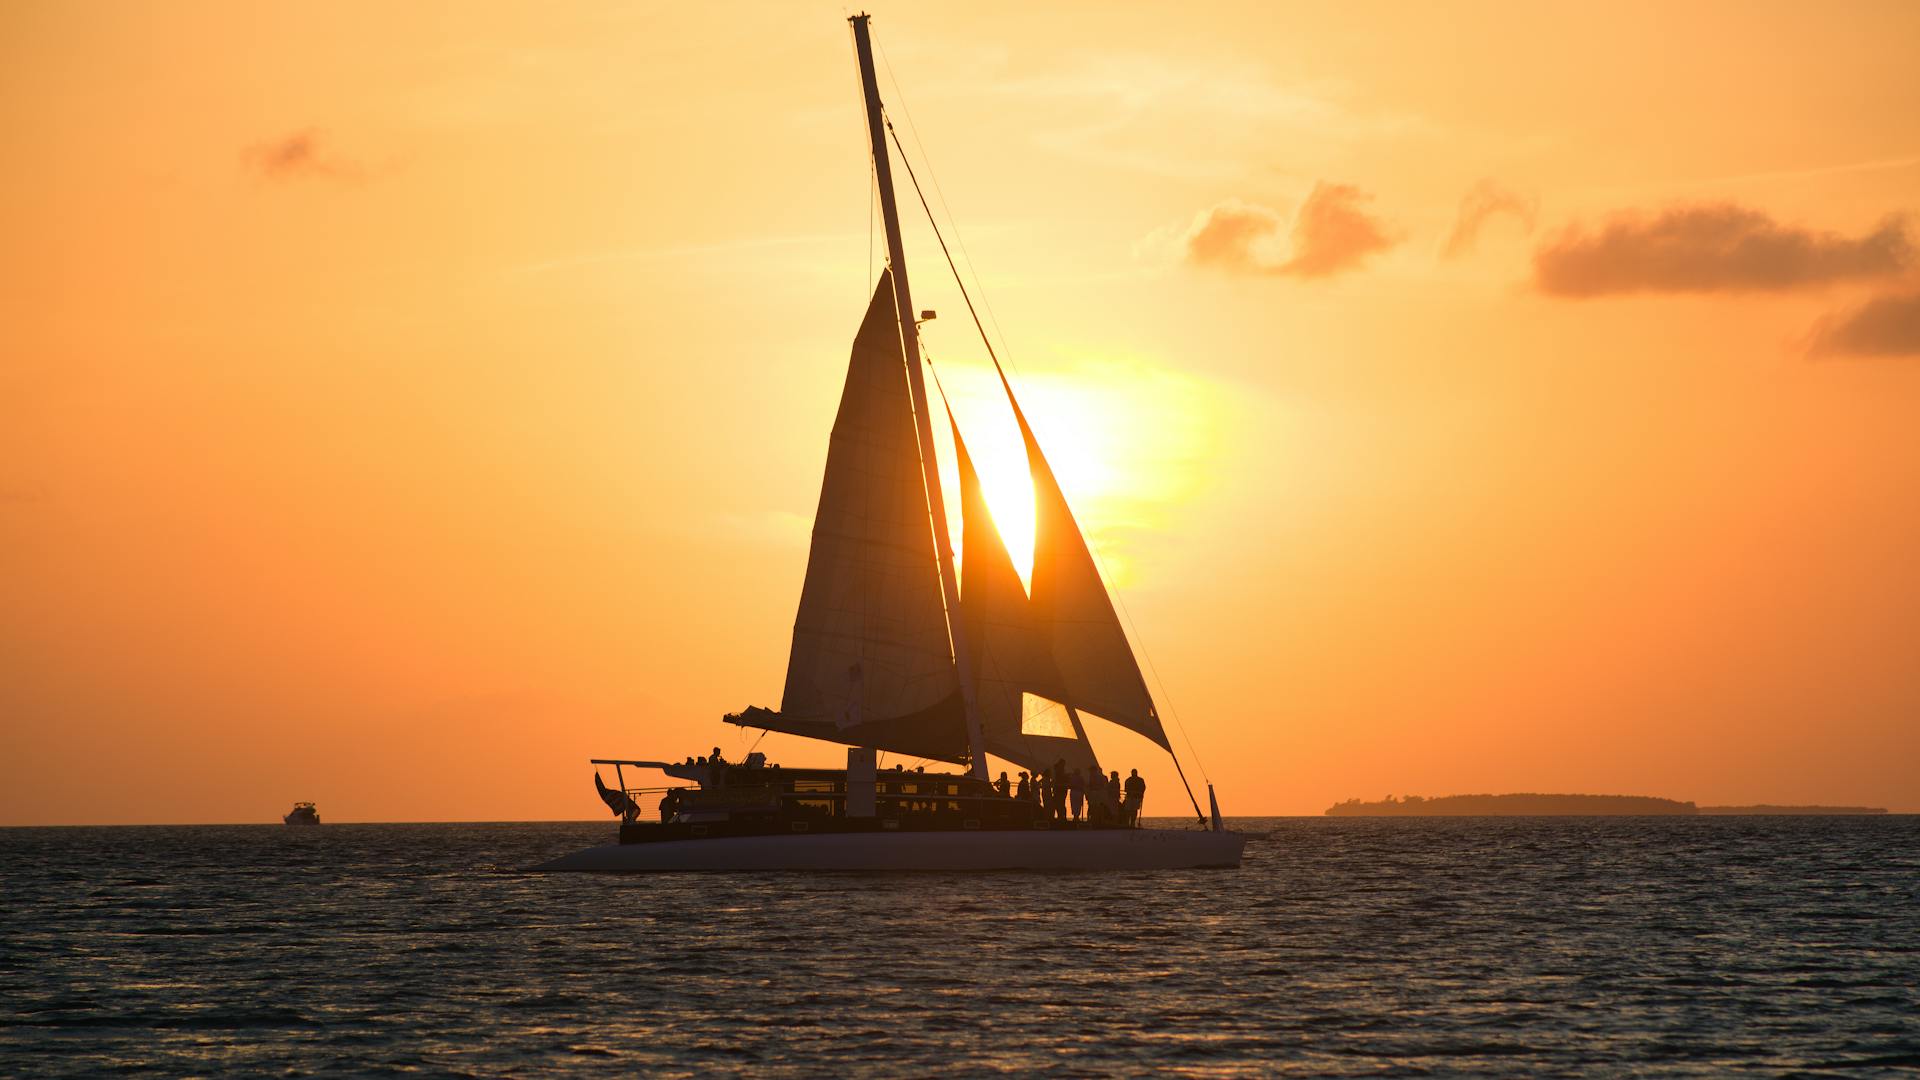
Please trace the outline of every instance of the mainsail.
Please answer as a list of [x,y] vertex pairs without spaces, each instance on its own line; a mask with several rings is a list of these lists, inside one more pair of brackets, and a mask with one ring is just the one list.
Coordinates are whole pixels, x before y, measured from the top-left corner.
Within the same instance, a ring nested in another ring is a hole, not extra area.
[[832,433],[780,712],[752,709],[734,722],[839,742],[946,760],[963,760],[967,750],[965,724],[943,602],[890,270],[883,273],[852,348],[844,390]]
[[973,649],[977,701],[986,751],[1030,769],[1050,769],[1063,760],[1071,770],[1084,770],[1097,764],[1086,740],[1029,733],[1023,730],[1024,693],[1058,697],[1062,683],[1003,539],[992,520],[977,473],[957,425],[950,416],[960,482],[963,530],[962,600],[963,628]]

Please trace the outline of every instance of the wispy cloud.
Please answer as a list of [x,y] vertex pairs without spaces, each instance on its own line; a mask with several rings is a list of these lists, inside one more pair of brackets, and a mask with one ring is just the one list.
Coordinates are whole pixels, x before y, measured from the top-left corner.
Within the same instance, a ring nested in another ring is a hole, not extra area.
[[1463,196],[1455,222],[1441,249],[1441,258],[1454,259],[1470,253],[1476,245],[1480,231],[1491,218],[1500,215],[1509,215],[1517,219],[1529,234],[1534,229],[1538,208],[1537,199],[1514,192],[1489,178],[1481,180]]
[[1332,90],[1324,86],[1285,86],[1272,80],[1265,71],[1248,65],[1182,66],[1157,55],[1119,53],[1083,56],[1077,65],[1030,77],[998,80],[989,85],[990,92],[1029,99],[1078,100],[1097,104],[1103,112],[1123,114],[1203,114],[1241,124],[1275,123],[1296,130],[1353,138],[1395,133],[1423,126],[1421,122],[1405,116],[1360,116],[1341,104]]
[[1829,316],[1816,325],[1810,337],[1808,354],[1815,357],[1853,356],[1859,357],[1920,356],[1920,289],[1908,292],[1880,296],[1838,316]]
[[1272,146],[1287,145],[1289,160],[1310,174],[1356,145],[1433,137],[1441,130],[1433,121],[1415,114],[1360,106],[1345,86],[1281,79],[1263,66],[1224,60],[1205,62],[1137,52],[1081,52],[1044,71],[983,77],[983,72],[1006,66],[1004,50],[983,54],[925,88],[924,96],[961,98],[976,103],[984,94],[1005,100],[1030,138],[1049,150],[1107,168],[1189,179],[1222,179],[1244,175],[1253,163],[1272,160]]
[[1271,208],[1230,200],[1200,213],[1184,236],[1183,259],[1190,265],[1243,274],[1323,278],[1358,269],[1370,258],[1398,244],[1400,236],[1365,208],[1371,197],[1355,185],[1318,182],[1292,220],[1290,244],[1283,254],[1277,241],[1286,219]]
[[1901,156],[1844,162],[1790,169],[1781,169],[1669,180],[1651,184],[1613,185],[1571,189],[1562,194],[1575,197],[1609,196],[1618,198],[1720,189],[1744,188],[1759,185],[1798,182],[1868,172],[1920,169],[1920,153]]
[[242,156],[244,165],[256,175],[266,180],[285,181],[304,179],[355,180],[362,178],[365,170],[359,163],[327,147],[322,131],[309,128],[247,147]]
[[1541,244],[1533,256],[1534,283],[1541,292],[1558,297],[1579,298],[1647,292],[1662,293],[1757,291],[1782,291],[1897,276],[1914,262],[1914,247],[1902,218],[1890,216],[1875,229],[1856,238],[1781,224],[1762,212],[1731,204],[1672,207],[1652,216],[1635,213],[1615,216],[1597,231],[1571,226]]
[[586,266],[748,252],[782,248],[828,247],[833,244],[845,242],[855,234],[818,233],[764,236],[708,243],[625,248],[566,255],[515,266],[515,270],[527,273],[542,273]]

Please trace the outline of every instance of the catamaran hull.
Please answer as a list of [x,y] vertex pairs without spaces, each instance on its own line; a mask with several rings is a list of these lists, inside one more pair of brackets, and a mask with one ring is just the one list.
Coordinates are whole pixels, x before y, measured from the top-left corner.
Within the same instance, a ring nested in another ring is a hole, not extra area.
[[1246,838],[1239,833],[1153,829],[1117,829],[1113,830],[859,833],[712,838],[595,846],[541,865],[534,870],[603,872],[881,870],[954,871],[1025,870],[1146,870],[1239,867]]

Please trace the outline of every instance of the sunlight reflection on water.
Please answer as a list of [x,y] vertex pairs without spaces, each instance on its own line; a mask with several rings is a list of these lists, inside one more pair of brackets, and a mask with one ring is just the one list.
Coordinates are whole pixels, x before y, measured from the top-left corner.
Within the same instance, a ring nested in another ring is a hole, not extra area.
[[1920,1065],[1920,818],[1257,820],[1243,870],[1144,874],[532,876],[520,868],[605,837],[610,826],[562,824],[0,830],[6,913],[0,951],[0,1074],[83,1076],[108,1071],[559,1073],[612,1064],[653,1074],[883,1075],[1031,1070],[1084,1074],[1422,1073],[1719,1075],[1732,1070],[1861,1069]]

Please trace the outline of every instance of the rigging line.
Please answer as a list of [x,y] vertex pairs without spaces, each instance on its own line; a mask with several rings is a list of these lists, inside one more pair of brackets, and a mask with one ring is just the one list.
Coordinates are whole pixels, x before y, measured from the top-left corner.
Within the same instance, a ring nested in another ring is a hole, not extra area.
[[987,334],[932,211],[890,118],[883,113],[883,119],[896,147],[900,152],[903,165],[907,172],[939,245],[959,288],[977,330],[1004,385],[1006,377],[992,343]]
[[[964,620],[964,615],[947,605],[946,589],[941,589],[941,603],[951,658],[950,662],[957,680],[959,675],[957,637],[963,631],[964,625],[956,626],[954,619],[957,614]],[[944,519],[934,522],[930,494],[925,509],[931,531],[938,530],[944,534],[950,551],[952,547],[951,521]],[[919,340],[920,359],[923,365],[932,372],[944,406],[946,402],[944,390],[940,388],[930,351],[924,340]],[[941,577],[938,559],[940,537],[937,533],[934,537],[936,557],[936,578]],[[932,453],[933,426],[929,415],[928,419],[929,445],[922,453]],[[957,600],[960,583],[957,567],[952,571],[955,575],[955,595]],[[917,447],[919,438],[919,427],[916,421],[914,432]],[[905,335],[905,322],[900,323],[900,334]],[[902,362],[904,366],[905,361],[903,344]],[[918,324],[917,319],[915,323],[917,337]],[[925,488],[924,478],[921,487]],[[917,408],[914,412],[917,420]]]
[[[883,119],[925,213],[971,316],[1007,393],[1012,397],[1010,383],[947,245],[902,143],[891,120],[883,115]],[[1170,713],[1202,774],[1204,780],[1208,779],[1208,773],[1174,702],[1169,687],[1160,673],[1117,586],[1109,584],[1109,591],[1118,604],[1155,680],[1159,684]],[[1102,564],[1100,568],[1105,581],[1112,582],[1112,576]],[[1099,563],[1099,556],[1088,545],[1089,554]]]
[[[1170,753],[1170,757],[1174,760],[1176,770],[1189,797],[1197,818],[1204,828],[1207,820],[1206,815],[1200,808],[1195,794],[1185,775],[1177,754]],[[1196,764],[1200,764],[1196,753]],[[1203,771],[1203,782],[1205,776]]]
[[[909,156],[905,150],[890,119],[882,112],[889,132],[914,185],[917,194],[971,316],[1007,393],[1012,401],[1013,394],[1005,371],[974,306],[971,295],[946,244],[943,234],[912,168]],[[883,44],[879,43],[881,58],[902,108],[903,116],[916,140],[916,146],[928,166],[929,176],[955,235],[955,239],[968,263],[977,289],[982,293],[981,302],[987,307],[989,319],[994,322],[996,331],[1004,347],[1007,340],[979,276],[977,268],[966,249],[958,225],[944,197],[944,192],[932,167],[931,160],[918,133],[917,126],[912,120],[910,106],[893,70]],[[1170,689],[1160,675],[1149,651],[1116,585],[1109,590],[1119,603],[1142,653],[1145,657],[1172,715],[1205,780],[1207,772],[1181,716],[1172,699]],[[1099,566],[1103,579],[1111,581],[1112,577],[1089,545],[1089,553]],[[1009,356],[1008,364],[1017,367]],[[1187,785],[1191,801],[1192,789]]]
[[[870,151],[869,158],[869,182],[868,186],[869,202],[867,221],[869,228],[869,239],[866,275],[861,295],[870,295],[874,288],[874,277],[872,271],[874,256],[874,232],[875,202],[877,195],[877,168]],[[865,120],[865,92],[855,64],[853,80],[856,100],[860,103],[856,112],[861,119],[861,142],[866,142],[868,135]],[[857,53],[857,38],[849,17],[847,21],[849,38]],[[848,13],[843,5],[843,17]]]
[[[990,337],[987,333],[947,243],[943,233],[914,171],[908,154],[890,118],[883,109],[882,117],[895,147],[899,152],[901,163],[908,173],[918,199],[921,203],[930,225],[969,312],[971,318],[1011,401],[1012,391]],[[963,238],[959,235],[958,225],[945,201],[943,191],[931,169],[930,159],[911,119],[910,108],[892,70],[883,45],[880,49],[883,63],[887,68],[889,79],[893,84],[898,100],[902,103],[903,114],[916,140],[916,146],[924,160],[928,161],[930,178],[936,189],[936,194],[940,199],[964,256],[966,255]],[[957,428],[952,416],[950,402],[940,381],[931,356],[923,343],[923,356],[929,370],[934,372],[935,383],[948,413],[950,424]],[[1023,695],[1020,709],[1021,717],[1018,735],[1031,754],[1033,735],[1026,731],[1024,701]],[[976,287],[980,285],[977,270],[968,256],[970,270],[973,270]],[[1091,756],[1092,752],[1090,743],[1082,737],[1081,743],[1086,746]],[[1054,707],[1066,708],[1059,703],[1050,703],[1050,709]],[[1189,785],[1188,792],[1192,801],[1192,792]],[[1176,757],[1176,768],[1180,767]],[[998,325],[996,316],[996,330]],[[1004,344],[1004,332],[1002,338]]]
[[[912,121],[910,105],[891,66],[883,43],[877,35],[873,35],[870,28],[870,36],[879,51],[882,63],[886,69],[889,81],[893,86],[896,98],[900,103],[905,121],[915,138],[916,146],[927,165],[931,182],[955,236],[955,241],[961,252],[962,257],[968,262],[975,286],[982,293],[981,302],[988,310],[988,320],[995,324],[994,328],[1003,348],[1007,345],[1007,338],[998,321],[990,300],[986,295],[977,267],[966,248],[957,220],[951,211],[932,165],[931,158],[918,134],[917,125]],[[938,227],[929,208],[927,214],[937,233]],[[956,269],[955,277],[964,294],[965,288]],[[1018,365],[1009,357],[1008,364],[1018,370]],[[905,151],[901,148],[902,158],[906,158]],[[894,141],[899,145],[897,134]],[[983,329],[982,334],[984,341],[985,335]]]
[[[1173,700],[1170,689],[1158,671],[1157,666],[1118,587],[1114,586],[1109,591],[1117,603],[1129,629],[1140,646],[1140,650],[1154,679],[1160,686],[1164,700],[1202,774],[1203,781],[1209,781],[1210,777]],[[1089,553],[1098,562],[1099,558],[1089,545]],[[1105,575],[1105,569],[1102,565],[1101,570]]]
[[[920,125],[914,124],[914,111],[893,72],[893,62],[887,58],[887,44],[874,36],[874,42],[879,50],[879,60],[887,69],[887,77],[900,103],[900,115],[906,116],[906,128],[914,137],[914,144],[927,165],[927,179],[933,182],[933,195],[941,201],[941,208],[954,232],[954,244],[960,245],[960,258],[965,259],[968,270],[973,276],[973,288],[979,289],[979,303],[987,308],[987,319],[1000,339],[1000,347],[1011,355],[1013,350],[1006,350],[1006,331],[1000,327],[1000,317],[993,307],[993,298],[987,295],[987,286],[979,278],[979,267],[966,247],[966,236],[960,235],[960,223],[947,203],[947,190],[941,186],[941,178],[933,169],[933,158],[920,138]],[[1016,371],[1020,371],[1020,364],[1010,355],[1005,362]],[[960,273],[954,270],[954,281],[960,281]],[[906,158],[906,150],[902,148],[899,158]],[[929,208],[927,219],[930,224],[933,214]],[[899,138],[895,138],[895,146],[899,146]],[[967,284],[962,284],[963,293]]]
[[[912,167],[910,159],[890,118],[883,109],[883,120],[905,167],[926,215],[972,318],[1006,391],[1011,399],[1013,395],[1006,373],[981,320],[929,204]],[[1159,684],[1170,713],[1202,774],[1204,780],[1209,779],[1207,771],[1175,704],[1169,687],[1160,673],[1117,586],[1112,584],[1108,590],[1118,604],[1155,680]],[[910,107],[894,73],[883,44],[875,37],[882,60],[901,106],[904,117],[916,139],[916,145],[929,168],[930,179],[954,229],[956,241],[966,256],[963,238],[944,198],[944,194],[931,167],[931,162],[912,120]],[[1004,346],[1006,341],[1004,331],[1001,327],[981,284],[976,266],[968,255],[969,268],[973,270],[975,283],[982,290],[982,302],[986,307]],[[1112,577],[1103,565],[1098,565],[1104,580],[1111,582]],[[1099,556],[1088,545],[1089,554],[1100,564]],[[1188,790],[1191,799],[1192,793],[1189,785]]]

